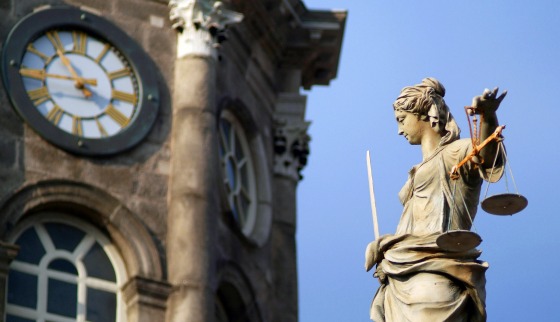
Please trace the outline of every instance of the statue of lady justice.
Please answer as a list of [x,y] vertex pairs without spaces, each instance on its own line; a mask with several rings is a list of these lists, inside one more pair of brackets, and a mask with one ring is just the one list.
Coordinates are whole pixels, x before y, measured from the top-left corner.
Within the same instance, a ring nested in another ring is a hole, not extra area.
[[[459,139],[460,131],[444,100],[445,90],[442,84],[434,78],[426,78],[419,84],[403,88],[393,106],[399,134],[404,136],[411,145],[421,145],[423,161],[410,170],[408,180],[398,195],[404,207],[395,235],[383,235],[369,244],[366,250],[366,271],[377,265],[374,276],[382,283],[371,304],[370,317],[375,321],[485,321],[485,274],[488,264],[478,260],[481,252],[474,248],[450,251],[437,242],[438,237],[449,231],[469,231],[476,212],[483,180],[498,181],[502,174],[505,160],[492,164],[498,149],[497,141],[489,139],[499,127],[496,112],[507,92],[497,96],[498,89],[484,91],[482,95],[473,98],[470,112],[480,117],[480,140],[488,141],[484,148],[472,153],[476,147],[471,139]],[[464,160],[463,165],[456,166]]]

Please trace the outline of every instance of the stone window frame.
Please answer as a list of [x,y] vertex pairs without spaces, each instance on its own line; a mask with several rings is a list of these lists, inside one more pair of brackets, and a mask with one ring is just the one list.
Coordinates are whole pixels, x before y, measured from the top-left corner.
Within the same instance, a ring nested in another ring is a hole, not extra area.
[[[271,176],[268,155],[266,151],[260,128],[256,124],[250,115],[249,111],[241,102],[226,100],[222,107],[218,117],[218,140],[222,140],[221,125],[221,121],[223,117],[229,121],[233,120],[235,126],[243,139],[246,153],[251,160],[255,185],[255,191],[256,195],[253,216],[245,226],[237,226],[245,238],[251,243],[259,247],[263,246],[269,238],[272,221],[272,209]],[[226,187],[223,183],[221,187],[223,203],[226,210],[231,213],[231,208]],[[220,167],[222,178],[226,178],[226,170],[221,153],[219,153]]]
[[220,155],[223,182],[226,190],[227,206],[244,235],[249,236],[256,222],[257,186],[251,150],[243,127],[234,114],[227,110],[221,113],[219,125]]
[[[108,192],[86,183],[67,180],[55,179],[30,183],[15,190],[0,206],[0,240],[8,240],[14,229],[27,219],[42,211],[58,211],[73,215],[103,231],[116,247],[123,260],[129,278],[122,287],[127,313],[127,320],[132,322],[147,319],[158,321],[165,319],[167,300],[172,288],[167,282],[164,268],[165,254],[160,252],[157,241],[150,233],[139,218],[115,197]],[[17,254],[17,245],[3,243],[0,247],[0,266],[8,264]],[[0,317],[4,316],[5,308],[6,281],[7,267],[6,272],[0,274]]]
[[[16,226],[7,239],[13,243],[25,232],[34,227],[46,251],[41,260],[64,259],[70,262],[77,268],[78,274],[77,281],[66,274],[59,272],[54,272],[45,266],[19,262],[16,257],[9,269],[15,269],[19,271],[36,275],[38,279],[37,291],[39,295],[48,292],[48,278],[55,275],[57,280],[77,283],[77,307],[78,321],[85,320],[85,315],[87,311],[85,300],[85,289],[81,293],[80,289],[92,286],[98,289],[112,290],[116,295],[116,321],[121,322],[126,321],[126,304],[123,297],[122,287],[128,279],[124,262],[115,246],[110,241],[98,228],[82,220],[61,212],[42,212],[27,218]],[[116,279],[115,283],[107,281],[98,281],[87,276],[81,260],[80,254],[52,248],[52,241],[44,227],[44,223],[60,223],[75,227],[85,233],[80,243],[87,239],[94,240],[87,249],[76,249],[77,252],[87,252],[96,241],[102,246],[114,270]],[[33,314],[35,315],[25,317],[42,321],[52,319],[63,321],[73,321],[73,319],[64,319],[60,316],[50,314],[46,312],[46,305],[47,297],[38,296],[37,310],[33,312],[26,309],[22,310],[6,302],[6,314],[12,313],[22,317],[22,313]]]

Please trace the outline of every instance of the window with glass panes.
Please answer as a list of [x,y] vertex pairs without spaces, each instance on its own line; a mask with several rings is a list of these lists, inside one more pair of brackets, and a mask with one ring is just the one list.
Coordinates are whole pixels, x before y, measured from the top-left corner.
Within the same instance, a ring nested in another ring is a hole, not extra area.
[[[93,227],[84,223],[46,220],[37,220],[23,228],[14,243],[20,246],[19,254],[11,264],[8,279],[6,311],[6,322],[35,321],[122,321],[124,316],[119,313],[120,305],[119,282],[123,277],[122,263],[113,247],[103,235]],[[120,269],[115,269],[115,264],[120,265]]]
[[224,111],[221,116],[220,125],[220,152],[223,176],[223,180],[226,190],[229,208],[231,213],[243,232],[247,235],[251,232],[256,220],[256,201],[257,197],[255,173],[251,156],[251,151],[242,126],[230,111]]

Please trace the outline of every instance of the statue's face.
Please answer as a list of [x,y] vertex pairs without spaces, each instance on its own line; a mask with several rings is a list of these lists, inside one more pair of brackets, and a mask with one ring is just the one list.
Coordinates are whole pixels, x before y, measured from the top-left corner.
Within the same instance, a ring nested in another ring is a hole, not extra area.
[[430,126],[429,122],[421,120],[419,116],[405,111],[395,110],[395,116],[398,126],[398,134],[404,136],[410,144],[415,145],[421,144],[423,136],[425,135],[426,131],[432,130]]

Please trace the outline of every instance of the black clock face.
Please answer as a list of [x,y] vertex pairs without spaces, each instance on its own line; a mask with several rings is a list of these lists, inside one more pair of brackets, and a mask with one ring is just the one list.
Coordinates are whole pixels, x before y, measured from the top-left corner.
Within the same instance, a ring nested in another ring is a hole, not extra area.
[[129,148],[138,143],[149,131],[157,115],[159,93],[154,79],[155,69],[152,62],[137,44],[113,24],[93,14],[73,8],[63,8],[45,9],[27,16],[14,27],[6,41],[2,58],[4,83],[14,106],[23,119],[42,136],[52,143],[72,152],[89,155],[102,155],[115,153]]

